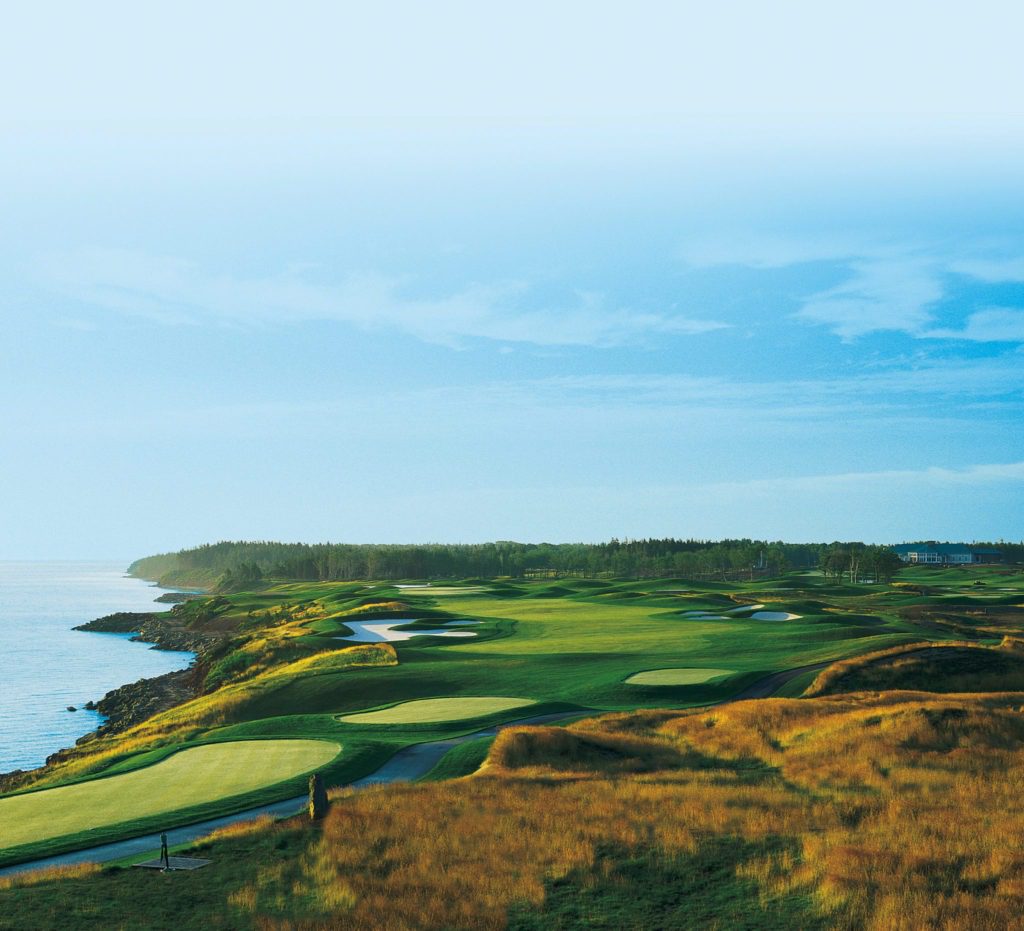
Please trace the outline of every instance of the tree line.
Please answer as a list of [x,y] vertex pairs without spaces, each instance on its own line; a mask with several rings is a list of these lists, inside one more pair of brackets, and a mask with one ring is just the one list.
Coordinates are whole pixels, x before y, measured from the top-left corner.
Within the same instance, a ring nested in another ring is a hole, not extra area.
[[[571,576],[644,578],[667,577],[728,580],[779,575],[788,570],[818,568],[837,580],[847,578],[854,583],[868,579],[888,582],[901,564],[890,548],[857,542],[803,543],[741,539],[715,541],[670,538],[613,540],[601,543],[524,543],[505,541],[475,544],[300,544],[263,541],[224,541],[142,559],[133,564],[132,571],[155,578],[171,571],[186,573],[195,570],[228,574],[229,584],[246,584],[267,578],[301,581],[376,579],[515,578]],[[996,544],[1010,558],[1024,558],[1024,545]]]

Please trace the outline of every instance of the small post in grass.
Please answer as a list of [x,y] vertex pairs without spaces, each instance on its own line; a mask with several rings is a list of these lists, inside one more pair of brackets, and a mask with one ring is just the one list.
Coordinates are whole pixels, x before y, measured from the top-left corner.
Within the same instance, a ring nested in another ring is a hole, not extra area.
[[326,815],[329,804],[325,784],[320,774],[316,773],[309,778],[309,813],[311,820],[320,820]]

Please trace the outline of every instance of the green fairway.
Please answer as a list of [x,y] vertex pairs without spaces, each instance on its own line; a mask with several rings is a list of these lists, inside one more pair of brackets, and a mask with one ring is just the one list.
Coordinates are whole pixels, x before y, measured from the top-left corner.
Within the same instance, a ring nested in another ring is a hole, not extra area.
[[202,745],[178,752],[161,762],[120,775],[0,799],[1,846],[14,847],[185,808],[249,792],[310,771],[329,763],[339,753],[340,745],[320,740],[258,740]]
[[700,684],[731,675],[736,670],[705,668],[665,668],[639,672],[625,680],[627,684],[650,686],[668,686]]
[[464,698],[443,698],[408,701],[388,708],[367,712],[342,716],[337,719],[346,723],[376,725],[433,723],[466,720],[509,710],[526,707],[535,704],[532,700],[512,698],[490,697],[468,697]]

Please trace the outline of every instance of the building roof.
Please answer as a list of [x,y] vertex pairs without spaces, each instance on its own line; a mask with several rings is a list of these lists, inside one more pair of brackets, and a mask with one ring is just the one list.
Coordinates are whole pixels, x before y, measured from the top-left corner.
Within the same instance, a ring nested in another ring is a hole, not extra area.
[[958,543],[938,543],[930,541],[926,542],[894,545],[892,549],[899,553],[932,553],[949,556],[956,555],[974,554],[1001,555],[1001,551],[988,547],[979,547]]

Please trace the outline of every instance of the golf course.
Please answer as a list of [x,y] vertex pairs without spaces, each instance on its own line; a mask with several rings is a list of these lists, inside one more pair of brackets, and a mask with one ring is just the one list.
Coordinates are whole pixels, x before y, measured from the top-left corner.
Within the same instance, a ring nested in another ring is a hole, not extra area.
[[[157,616],[159,624],[205,639],[195,667],[204,679],[195,695],[128,726],[87,739],[0,799],[0,866],[20,870],[45,857],[52,870],[0,877],[0,908],[12,923],[61,928],[68,917],[117,927],[242,928],[351,920],[354,927],[446,927],[657,926],[685,894],[693,924],[725,916],[739,927],[859,927],[887,894],[899,928],[926,906],[907,897],[920,870],[946,885],[1017,868],[988,859],[996,841],[987,812],[1000,810],[1018,831],[1015,780],[992,776],[1017,770],[1024,682],[1024,572],[1009,566],[907,567],[889,582],[855,581],[813,569],[740,580],[573,578],[309,582],[269,579],[188,599]],[[153,855],[154,837],[170,830],[177,853],[196,854],[215,866],[159,891],[122,866]],[[958,831],[929,821],[933,800],[953,791],[969,792],[979,813],[968,852]],[[300,808],[312,773],[323,776],[333,801],[321,835],[305,818],[275,821],[265,808],[285,817]],[[1009,884],[1003,897],[973,892],[957,908],[982,909],[1002,928],[1016,900]],[[890,823],[911,818],[901,854],[889,854]],[[888,862],[876,879],[864,879],[857,863]],[[938,900],[928,907],[938,928],[951,907]],[[914,850],[928,850],[936,866],[921,867]]]
[[686,708],[724,702],[791,669],[810,668],[767,692],[799,696],[824,665],[919,643],[970,640],[992,645],[1019,627],[1024,578],[1005,569],[905,569],[896,583],[851,585],[810,570],[744,584],[663,579],[448,580],[433,582],[270,582],[175,608],[193,627],[227,632],[206,661],[207,690],[122,732],[86,742],[25,787],[0,798],[0,863],[12,863],[231,813],[302,794],[308,774],[320,771],[330,786],[366,779],[403,748],[470,734],[493,725],[558,713],[570,716],[651,708]]

